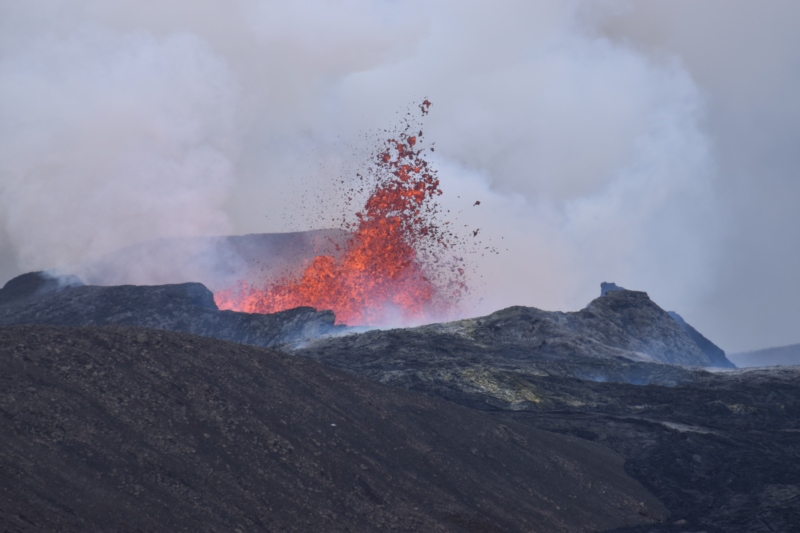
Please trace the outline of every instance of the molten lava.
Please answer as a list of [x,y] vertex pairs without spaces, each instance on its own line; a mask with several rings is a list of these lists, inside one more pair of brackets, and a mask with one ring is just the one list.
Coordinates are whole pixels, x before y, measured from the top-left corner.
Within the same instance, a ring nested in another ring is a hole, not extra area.
[[[466,290],[462,259],[453,255],[453,246],[457,241],[453,234],[441,229],[436,220],[439,209],[435,199],[442,194],[436,174],[423,156],[423,150],[415,148],[423,134],[409,135],[410,125],[394,139],[389,139],[385,148],[378,153],[367,173],[371,194],[353,224],[344,224],[346,228],[355,230],[338,256],[320,255],[314,258],[299,278],[284,277],[259,288],[240,282],[239,286],[214,294],[219,308],[255,313],[271,313],[300,306],[334,310],[337,323],[365,325],[420,322],[445,316],[452,311]],[[426,115],[430,104],[427,100],[420,107]]]

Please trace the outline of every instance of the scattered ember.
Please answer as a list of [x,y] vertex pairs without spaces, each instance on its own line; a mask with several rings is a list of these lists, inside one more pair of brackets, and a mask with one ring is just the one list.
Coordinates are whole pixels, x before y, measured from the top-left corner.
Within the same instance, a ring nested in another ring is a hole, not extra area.
[[[362,183],[366,180],[370,195],[352,223],[343,221],[342,226],[354,232],[338,256],[320,255],[314,258],[299,278],[286,276],[259,288],[240,281],[239,286],[216,293],[215,299],[219,308],[255,313],[271,313],[300,306],[334,310],[337,323],[356,325],[382,325],[430,321],[452,314],[467,289],[463,259],[454,255],[461,240],[438,223],[439,207],[436,198],[442,194],[436,172],[423,157],[422,131],[414,135],[408,133],[416,124],[407,120],[405,130],[389,140],[375,157],[365,176],[357,174]],[[430,102],[426,100],[419,106],[423,116],[428,113]],[[352,203],[354,190],[345,193],[346,205]]]

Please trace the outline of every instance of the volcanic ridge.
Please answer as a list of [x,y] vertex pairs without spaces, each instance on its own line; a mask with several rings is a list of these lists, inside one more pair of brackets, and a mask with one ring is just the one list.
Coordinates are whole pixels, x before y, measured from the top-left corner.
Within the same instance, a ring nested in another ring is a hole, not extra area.
[[483,317],[402,329],[366,331],[337,324],[333,312],[303,307],[268,315],[218,310],[212,292],[199,283],[152,286],[90,286],[75,278],[32,273],[12,279],[0,291],[0,333],[4,372],[0,392],[3,445],[0,454],[0,525],[11,531],[118,529],[400,531],[791,531],[800,520],[800,402],[797,391],[798,367],[736,371],[720,349],[680,319],[657,306],[645,293],[604,286],[601,295],[580,312],[564,313],[515,306]]

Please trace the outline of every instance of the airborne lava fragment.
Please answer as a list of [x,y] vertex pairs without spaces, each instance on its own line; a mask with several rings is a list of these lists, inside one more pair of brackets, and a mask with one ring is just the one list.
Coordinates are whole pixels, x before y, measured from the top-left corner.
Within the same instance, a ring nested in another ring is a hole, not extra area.
[[[448,224],[438,223],[439,205],[436,200],[442,193],[436,172],[423,156],[422,131],[414,135],[408,133],[417,129],[413,121],[407,121],[404,129],[383,144],[365,173],[357,175],[360,180],[367,180],[371,192],[362,209],[355,214],[355,224],[343,223],[345,229],[356,228],[339,256],[321,255],[314,258],[299,278],[286,276],[258,287],[241,282],[238,286],[216,293],[215,298],[218,308],[257,313],[270,313],[301,306],[333,310],[338,324],[379,325],[428,321],[452,314],[467,290],[462,258],[455,255],[461,239],[443,228]],[[419,107],[426,116],[431,103],[426,100]]]

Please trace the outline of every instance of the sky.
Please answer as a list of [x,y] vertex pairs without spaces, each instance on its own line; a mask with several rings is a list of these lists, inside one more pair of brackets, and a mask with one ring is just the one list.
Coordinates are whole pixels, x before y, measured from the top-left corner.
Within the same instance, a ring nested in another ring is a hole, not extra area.
[[465,313],[478,316],[512,304],[567,311],[580,309],[598,295],[602,280],[648,293],[663,309],[674,310],[728,353],[800,342],[800,149],[800,3],[792,0],[628,0],[422,0],[258,1],[165,0],[155,3],[126,0],[0,0],[0,284],[25,271],[69,267],[129,245],[162,237],[296,231],[325,227],[335,204],[309,202],[309,191],[335,191],[336,180],[359,169],[375,142],[375,132],[394,127],[405,112],[426,97],[434,104],[425,120],[425,138],[437,146],[433,162],[442,180],[442,204],[502,251],[499,255],[475,256],[475,294]]

